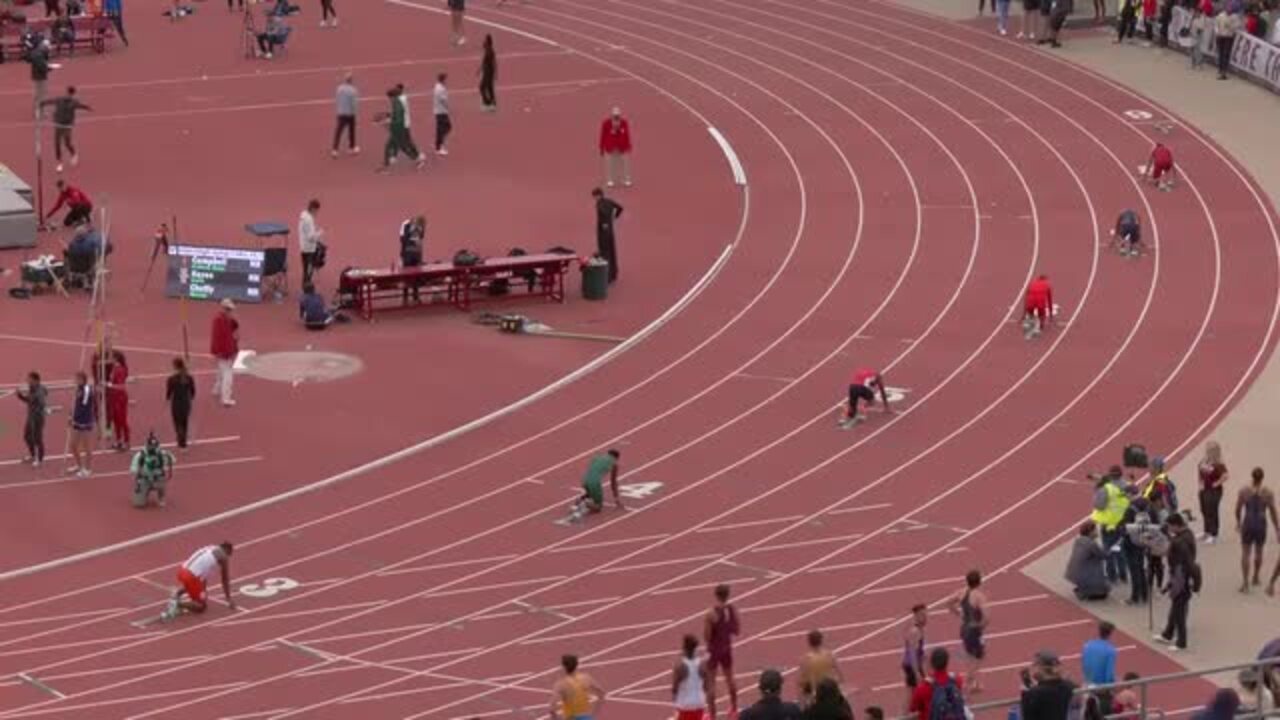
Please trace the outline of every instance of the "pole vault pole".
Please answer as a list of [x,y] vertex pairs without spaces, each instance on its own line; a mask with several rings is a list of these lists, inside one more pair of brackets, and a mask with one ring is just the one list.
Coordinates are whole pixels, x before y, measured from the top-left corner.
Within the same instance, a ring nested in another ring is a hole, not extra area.
[[43,162],[42,143],[44,110],[38,105],[35,110],[36,116],[34,146],[36,177],[36,189],[38,229],[45,229],[44,219]]

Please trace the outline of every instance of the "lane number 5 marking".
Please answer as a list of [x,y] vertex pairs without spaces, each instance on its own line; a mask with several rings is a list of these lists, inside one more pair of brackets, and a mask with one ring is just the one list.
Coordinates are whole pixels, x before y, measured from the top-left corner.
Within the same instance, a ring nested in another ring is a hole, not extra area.
[[239,593],[245,596],[256,598],[271,598],[281,592],[289,591],[299,587],[300,583],[289,578],[279,577],[265,579],[261,584],[247,584],[239,588]]

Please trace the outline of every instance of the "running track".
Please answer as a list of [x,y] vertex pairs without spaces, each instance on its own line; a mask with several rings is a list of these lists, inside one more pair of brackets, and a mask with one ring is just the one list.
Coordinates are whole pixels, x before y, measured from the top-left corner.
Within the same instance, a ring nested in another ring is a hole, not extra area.
[[[1138,95],[1044,54],[878,2],[710,0],[697,4],[628,0],[541,0],[474,12],[475,19],[549,40],[667,95],[671,112],[689,112],[727,136],[749,182],[737,189],[725,166],[705,168],[709,192],[740,192],[743,223],[727,261],[694,304],[632,350],[529,411],[361,479],[226,521],[217,532],[240,540],[237,586],[285,577],[301,585],[269,597],[241,596],[246,612],[141,629],[130,624],[155,614],[172,571],[143,546],[9,581],[0,614],[0,718],[350,718],[450,718],[538,713],[560,653],[573,650],[614,694],[607,717],[651,718],[668,706],[665,676],[680,634],[695,627],[715,582],[733,582],[747,627],[737,653],[744,684],[763,666],[792,667],[808,628],[825,627],[862,702],[897,706],[897,623],[910,604],[944,598],[970,566],[985,569],[994,600],[990,666],[1012,668],[1044,645],[1070,655],[1090,632],[1089,617],[1013,571],[1073,527],[1089,504],[1083,473],[1112,463],[1127,440],[1185,453],[1237,398],[1271,349],[1277,306],[1277,238],[1271,209],[1236,165],[1195,131],[1177,124],[1171,135],[1185,179],[1173,194],[1154,193],[1133,178],[1152,140],[1150,121],[1133,121],[1124,110],[1168,116]],[[663,482],[657,493],[573,529],[557,525],[586,457],[610,444],[622,447],[627,483]],[[898,411],[845,434],[832,428],[840,390],[854,365],[882,367],[892,385],[911,389]],[[1014,322],[1025,282],[1041,270],[1052,274],[1068,324],[1037,342],[1024,343]],[[1106,229],[1125,205],[1140,210],[1157,251],[1136,263],[1106,252]],[[1171,665],[1128,639],[1121,664],[1151,672]],[[408,22],[438,22],[433,4],[394,0]],[[1201,700],[1201,687],[1172,688],[1159,705],[1174,710]],[[208,535],[201,531],[164,541],[174,558]],[[930,640],[950,641],[955,626],[936,614]]]

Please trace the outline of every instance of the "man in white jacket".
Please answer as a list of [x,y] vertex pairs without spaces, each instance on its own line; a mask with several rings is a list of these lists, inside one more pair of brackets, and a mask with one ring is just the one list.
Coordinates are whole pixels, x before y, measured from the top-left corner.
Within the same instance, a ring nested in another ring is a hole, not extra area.
[[318,248],[323,236],[323,230],[317,225],[316,216],[321,206],[319,200],[313,199],[308,202],[307,208],[300,214],[298,225],[298,232],[302,264],[303,284],[311,283],[314,271],[314,264]]

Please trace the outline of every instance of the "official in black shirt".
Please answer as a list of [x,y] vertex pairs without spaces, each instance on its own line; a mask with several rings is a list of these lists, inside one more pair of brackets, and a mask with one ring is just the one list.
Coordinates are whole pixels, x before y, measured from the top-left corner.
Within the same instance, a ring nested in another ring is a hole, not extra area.
[[616,282],[618,275],[618,265],[614,227],[614,221],[621,217],[624,209],[620,204],[605,196],[603,190],[597,187],[591,192],[596,202],[598,254],[609,262],[609,283]]
[[[425,240],[425,216],[419,215],[402,223],[399,233],[400,251],[400,257],[403,267],[408,268],[420,267],[423,263]],[[406,305],[411,293],[415,303],[420,301],[420,291],[417,282],[406,286],[403,292],[403,298]]]
[[767,669],[760,674],[759,685],[761,696],[758,702],[741,712],[739,720],[801,720],[803,716],[801,708],[797,704],[781,700],[781,695],[783,680],[781,673],[773,669]]

